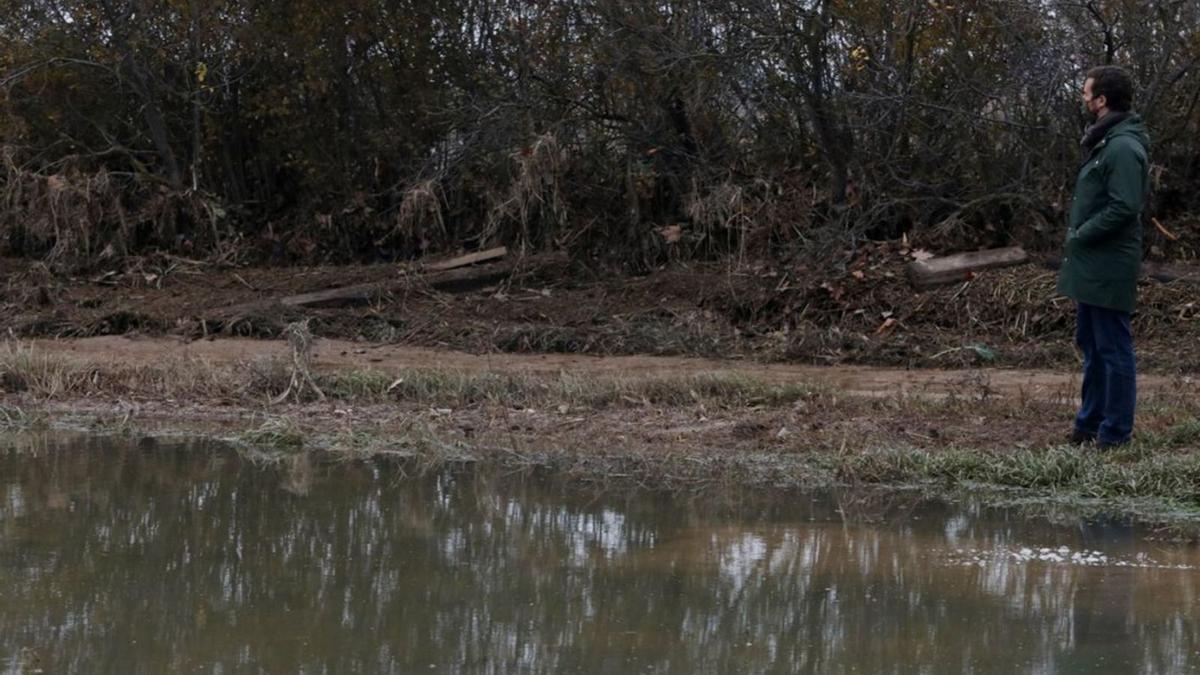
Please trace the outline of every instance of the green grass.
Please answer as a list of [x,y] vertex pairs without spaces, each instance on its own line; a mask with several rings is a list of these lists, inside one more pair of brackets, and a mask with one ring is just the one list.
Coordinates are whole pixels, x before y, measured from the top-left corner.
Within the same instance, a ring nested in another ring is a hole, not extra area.
[[49,424],[49,418],[43,411],[30,412],[18,406],[0,404],[0,431],[18,431],[41,430],[48,428]]
[[459,407],[482,403],[506,405],[513,407],[543,407],[549,405],[600,407],[639,405],[675,406],[702,403],[719,407],[780,406],[820,396],[824,390],[807,384],[773,384],[742,375],[721,373],[671,377],[596,377],[562,373],[555,377],[515,373],[481,373],[430,369],[407,369],[394,374],[375,372],[349,372],[320,376],[319,383],[332,397],[415,401]]
[[577,406],[593,408],[622,407],[642,405],[673,406],[702,404],[718,407],[784,406],[821,396],[826,390],[807,384],[773,384],[742,375],[721,373],[668,377],[597,377],[562,373],[556,376],[516,373],[472,372],[435,369],[407,369],[392,373],[377,371],[352,371],[318,375],[318,383],[332,399],[418,402],[457,408],[478,404],[490,404],[517,407]]
[[1200,450],[1200,419],[1190,419],[1163,430],[1139,434],[1139,444],[1148,448],[1177,448],[1186,447]]
[[846,456],[839,460],[835,473],[842,481],[887,484],[900,484],[933,481],[959,485],[978,483],[992,486],[1060,493],[1081,497],[1104,499],[1155,498],[1189,506],[1200,506],[1200,452],[1154,453],[1146,446],[1136,444],[1125,450],[1104,454],[1069,447],[1001,452],[955,449],[932,452],[912,449],[887,449]]
[[257,427],[243,431],[237,439],[254,450],[262,452],[295,453],[302,450],[305,445],[306,433],[295,419],[288,417],[276,417],[267,420]]

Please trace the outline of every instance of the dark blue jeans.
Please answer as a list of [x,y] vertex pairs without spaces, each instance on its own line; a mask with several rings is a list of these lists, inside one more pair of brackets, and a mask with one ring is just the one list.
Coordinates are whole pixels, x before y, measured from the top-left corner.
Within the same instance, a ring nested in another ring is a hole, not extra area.
[[1085,304],[1078,302],[1076,342],[1083,354],[1084,366],[1082,389],[1082,404],[1075,421],[1075,427],[1078,431],[1094,436],[1103,444],[1118,444],[1128,442],[1132,433],[1136,400],[1136,363],[1132,339],[1129,313]]

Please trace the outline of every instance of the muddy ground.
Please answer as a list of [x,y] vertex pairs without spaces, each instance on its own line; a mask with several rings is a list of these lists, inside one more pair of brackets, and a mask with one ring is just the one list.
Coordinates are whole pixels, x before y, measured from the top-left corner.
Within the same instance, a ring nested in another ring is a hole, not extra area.
[[[544,432],[571,419],[570,408],[586,412],[588,439],[628,434],[644,439],[672,437],[700,448],[738,448],[751,438],[781,449],[799,439],[809,448],[875,448],[898,442],[927,449],[950,447],[1002,450],[1061,444],[1077,401],[1079,381],[1075,372],[1000,368],[916,369],[876,366],[820,366],[648,355],[603,357],[555,354],[474,354],[449,350],[317,338],[308,355],[312,372],[330,391],[323,406],[308,392],[304,417],[352,420],[354,406],[394,402],[426,411],[450,408],[456,416],[503,408],[502,414],[538,421]],[[0,369],[35,371],[24,385],[7,387],[14,402],[57,402],[59,411],[76,406],[111,411],[127,406],[157,418],[220,406],[243,409],[232,416],[296,413],[296,397],[260,407],[287,387],[293,350],[282,340],[223,338],[205,340],[129,335],[54,340],[40,339],[11,344],[0,358]],[[1187,375],[1144,375],[1139,382],[1143,408],[1140,429],[1152,434],[1200,415],[1200,378]],[[611,383],[633,383],[617,406],[590,391],[603,389]],[[436,384],[407,392],[395,390],[395,385],[412,377],[436,378]],[[481,393],[464,394],[462,380],[480,383]],[[39,371],[66,371],[50,385]],[[729,390],[708,384],[710,379],[735,383]],[[13,359],[13,353],[37,357],[32,359]]]
[[[690,380],[709,377],[749,383],[767,393],[771,387],[810,388],[812,392],[783,404],[766,394],[759,401],[681,394],[686,403],[655,401],[631,391],[623,405],[578,405],[571,398],[528,401],[527,393],[513,390],[507,407],[485,399],[467,400],[434,393],[394,397],[408,416],[449,416],[445,409],[483,429],[478,416],[516,418],[545,438],[573,430],[590,439],[635,438],[646,446],[670,438],[676,450],[700,454],[756,448],[782,452],[799,444],[810,450],[879,448],[898,443],[924,449],[960,447],[1000,451],[1062,444],[1075,403],[1079,380],[1075,374],[1040,370],[983,368],[910,370],[888,367],[768,364],[663,356],[594,357],[575,355],[475,355],[462,352],[323,339],[312,344],[312,371],[329,382],[340,376],[366,377],[370,373],[391,384],[416,372],[452,373],[465,378],[515,377],[529,387],[569,375],[586,387],[605,381],[662,383],[662,389],[688,388]],[[180,339],[126,336],[32,341],[23,344],[34,353],[114,381],[106,388],[92,387],[86,382],[58,387],[58,411],[93,409],[109,416],[133,409],[149,420],[175,416],[208,419],[223,405],[230,420],[264,414],[299,414],[311,420],[350,422],[356,418],[355,406],[367,406],[363,419],[394,419],[399,411],[382,412],[370,395],[336,393],[346,388],[334,385],[325,404],[260,406],[250,391],[240,400],[230,400],[229,393],[177,383],[155,389],[136,381],[139,368],[175,368],[181,381],[193,370],[229,371],[228,380],[271,363],[287,371],[291,352],[284,341],[231,338],[188,342]],[[1144,404],[1141,428],[1149,434],[1187,421],[1191,402],[1200,401],[1200,378],[1148,375],[1139,381]],[[277,374],[269,392],[273,396],[285,387],[283,378]]]
[[1072,372],[985,368],[923,370],[862,366],[818,366],[662,356],[596,357],[581,355],[470,354],[457,351],[323,339],[311,343],[305,384],[298,388],[295,342],[239,338],[199,339],[127,335],[10,342],[0,347],[0,429],[23,431],[63,428],[132,436],[187,433],[229,439],[268,461],[281,461],[307,449],[327,450],[340,457],[395,455],[407,458],[417,470],[465,462],[481,462],[519,469],[545,469],[590,483],[705,490],[714,486],[808,488],[836,485],[919,486],[942,495],[995,487],[997,499],[1135,513],[1154,523],[1200,523],[1200,379],[1184,375],[1143,377],[1136,441],[1126,449],[1103,453],[1066,444],[1078,385]]
[[[1054,294],[1055,272],[1037,264],[984,272],[947,287],[922,293],[911,290],[903,272],[913,253],[897,242],[866,245],[837,272],[801,264],[738,263],[675,265],[641,277],[622,276],[576,261],[534,257],[523,259],[509,278],[464,292],[435,291],[399,265],[293,268],[231,268],[164,255],[135,260],[118,270],[67,278],[24,260],[1,260],[3,327],[12,337],[172,336],[187,340],[231,336],[275,338],[289,322],[307,317],[316,336],[356,341],[485,353],[620,355],[651,354],[806,364],[857,364],[949,369],[978,366],[1029,367],[1074,372],[1079,365],[1072,342],[1073,303]],[[1200,285],[1143,281],[1135,328],[1142,370],[1165,375],[1196,372],[1200,367]],[[230,317],[225,308],[306,292],[365,282],[393,282],[393,290],[370,305],[304,310],[269,305]]]
[[294,370],[291,347],[283,341],[224,338],[201,340],[123,336],[9,343],[0,350],[0,428],[23,431],[63,427],[130,436],[188,433],[229,439],[266,461],[283,461],[307,450],[324,450],[344,458],[385,455],[408,458],[415,470],[479,461],[516,470],[545,469],[592,484],[680,489],[731,487],[814,488],[834,485],[917,486],[941,495],[995,488],[995,500],[1135,513],[1153,523],[1200,523],[1200,381],[1188,376],[1145,377],[1136,440],[1129,448],[1103,453],[1066,444],[1076,386],[1072,374],[1014,369],[911,370],[858,366],[821,367],[653,356],[487,355],[321,339],[313,345],[311,372],[316,389],[286,395]]

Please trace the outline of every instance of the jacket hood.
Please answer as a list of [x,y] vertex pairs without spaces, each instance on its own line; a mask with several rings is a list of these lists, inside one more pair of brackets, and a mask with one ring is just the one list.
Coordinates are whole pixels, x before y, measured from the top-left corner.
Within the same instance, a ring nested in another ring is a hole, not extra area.
[[1134,139],[1147,151],[1150,147],[1150,137],[1141,117],[1136,113],[1131,113],[1128,117],[1116,125],[1105,135],[1105,139],[1108,141],[1121,136],[1126,136]]

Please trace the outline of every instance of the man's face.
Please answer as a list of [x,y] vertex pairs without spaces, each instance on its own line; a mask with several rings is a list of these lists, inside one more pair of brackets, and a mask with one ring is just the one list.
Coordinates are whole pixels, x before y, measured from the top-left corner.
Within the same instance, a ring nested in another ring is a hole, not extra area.
[[1094,82],[1093,78],[1087,78],[1084,84],[1082,98],[1085,111],[1096,118],[1106,106],[1107,101],[1105,95],[1093,96],[1092,90]]

